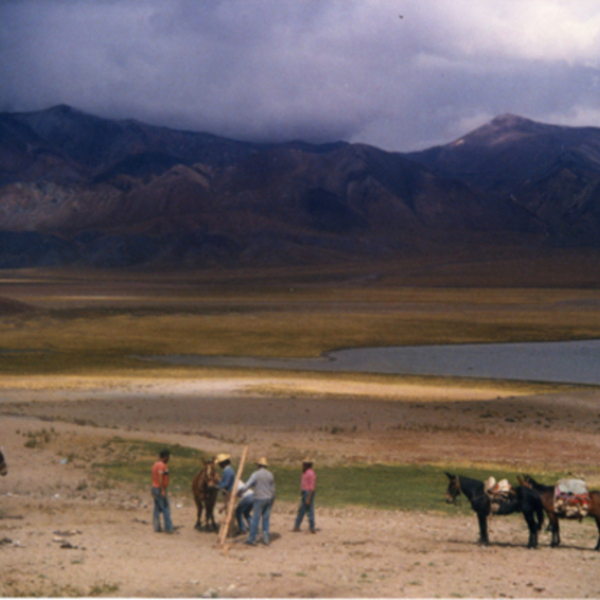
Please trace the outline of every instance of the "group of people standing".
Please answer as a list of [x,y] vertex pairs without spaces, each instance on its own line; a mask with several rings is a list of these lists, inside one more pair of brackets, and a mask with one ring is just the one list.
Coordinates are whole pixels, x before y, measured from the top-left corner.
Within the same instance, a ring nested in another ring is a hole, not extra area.
[[[275,497],[275,482],[273,473],[268,469],[267,457],[262,457],[256,463],[257,469],[244,484],[240,479],[236,494],[239,498],[235,514],[240,533],[249,534],[245,544],[253,546],[257,545],[258,530],[260,526],[262,544],[270,545],[270,516]],[[163,515],[165,533],[172,533],[173,529],[167,492],[169,481],[168,463],[171,453],[164,449],[160,454],[159,460],[152,466],[152,495],[154,499],[153,525],[156,532],[162,531],[159,514]],[[309,532],[316,533],[315,523],[314,502],[316,490],[316,475],[313,469],[313,460],[307,457],[302,462],[301,493],[301,500],[292,532],[299,532],[304,516],[308,514]],[[231,497],[235,480],[235,474],[229,454],[221,453],[216,458],[214,463],[222,469],[222,476],[216,487],[225,495],[227,501],[231,501]]]

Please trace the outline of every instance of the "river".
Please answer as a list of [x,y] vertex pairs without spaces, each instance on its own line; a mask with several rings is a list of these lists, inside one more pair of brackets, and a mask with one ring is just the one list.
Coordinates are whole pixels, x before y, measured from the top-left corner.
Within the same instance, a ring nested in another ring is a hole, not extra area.
[[474,344],[361,348],[334,351],[317,358],[268,358],[183,355],[155,356],[147,359],[177,364],[202,366],[300,370],[338,372],[449,376],[600,385],[600,340],[582,341],[510,343],[502,344]]

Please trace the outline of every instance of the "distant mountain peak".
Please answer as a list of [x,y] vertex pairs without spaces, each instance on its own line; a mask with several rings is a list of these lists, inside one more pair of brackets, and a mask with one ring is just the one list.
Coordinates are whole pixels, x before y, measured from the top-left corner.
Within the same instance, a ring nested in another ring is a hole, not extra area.
[[513,128],[518,127],[524,125],[528,125],[536,123],[529,119],[510,113],[507,113],[496,116],[489,124],[498,127],[509,128]]
[[512,143],[524,137],[539,133],[550,127],[523,117],[509,113],[497,116],[487,123],[464,136],[450,145],[452,148],[464,144],[473,144],[477,146],[483,145],[488,146],[493,146]]
[[67,114],[76,113],[80,113],[83,111],[80,111],[66,104],[58,104],[47,109],[47,112],[58,112]]
[[51,117],[72,118],[78,117],[97,118],[67,104],[59,104],[39,111],[35,111],[28,114],[37,115],[43,115]]

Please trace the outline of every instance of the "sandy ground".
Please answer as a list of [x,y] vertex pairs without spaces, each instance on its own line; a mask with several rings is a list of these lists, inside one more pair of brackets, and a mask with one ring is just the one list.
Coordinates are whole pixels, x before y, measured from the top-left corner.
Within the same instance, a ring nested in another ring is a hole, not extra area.
[[[195,509],[188,495],[170,497],[177,533],[171,536],[152,532],[150,497],[127,485],[101,487],[89,467],[104,441],[118,436],[182,444],[210,452],[227,451],[239,456],[245,443],[253,455],[267,454],[272,461],[297,461],[307,450],[315,455],[317,464],[347,462],[497,463],[518,467],[572,468],[588,474],[588,482],[599,487],[597,458],[600,454],[600,391],[584,389],[521,396],[507,388],[451,389],[350,382],[345,387],[315,380],[244,379],[162,380],[117,379],[109,380],[39,378],[27,380],[9,379],[0,384],[0,440],[9,464],[9,474],[0,480],[0,593],[6,596],[55,595],[274,597],[600,597],[600,554],[592,550],[598,537],[594,521],[561,522],[562,548],[549,549],[549,534],[542,534],[539,550],[526,550],[527,530],[521,517],[491,519],[490,547],[478,547],[476,517],[413,512],[317,508],[317,534],[291,532],[296,506],[277,501],[272,519],[273,544],[249,549],[237,538],[223,551],[215,534],[194,531]],[[29,448],[24,445],[28,435],[50,427],[55,431],[49,442]],[[61,458],[71,452],[80,458],[66,463]]]

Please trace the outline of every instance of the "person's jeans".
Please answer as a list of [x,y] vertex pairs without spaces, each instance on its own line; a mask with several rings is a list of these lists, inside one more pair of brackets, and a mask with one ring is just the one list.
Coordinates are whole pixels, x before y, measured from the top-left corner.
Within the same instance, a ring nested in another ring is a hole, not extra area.
[[163,497],[161,493],[160,488],[152,487],[152,495],[154,499],[153,525],[156,532],[160,532],[161,530],[160,514],[163,513],[165,531],[169,532],[173,532],[173,527],[171,519],[169,503],[167,494]]
[[275,499],[254,499],[253,506],[253,512],[250,527],[250,533],[247,542],[250,543],[255,543],[258,532],[259,522],[262,517],[262,542],[268,545],[270,542],[269,523],[271,510],[274,500]]
[[295,524],[295,528],[299,528],[304,517],[308,513],[309,526],[311,530],[315,530],[314,502],[316,492],[313,492],[311,500],[309,504],[306,504],[306,500],[311,492],[307,491],[301,491],[301,502],[299,507],[297,516]]
[[242,533],[246,533],[250,526],[250,518],[253,507],[254,499],[253,493],[242,497],[236,508],[235,514],[239,528]]

